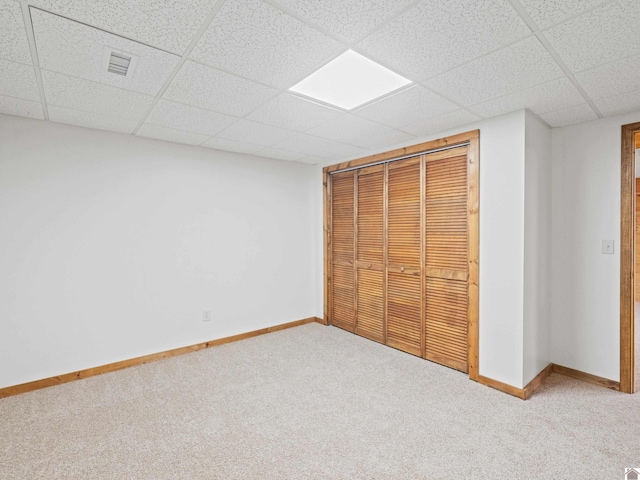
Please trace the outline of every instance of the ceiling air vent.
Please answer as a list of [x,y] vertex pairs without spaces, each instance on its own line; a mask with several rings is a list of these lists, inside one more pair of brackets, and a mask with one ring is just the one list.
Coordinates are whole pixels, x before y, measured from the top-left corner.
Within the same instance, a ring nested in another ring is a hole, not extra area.
[[131,61],[131,57],[115,52],[111,52],[108,67],[108,72],[127,77],[128,70],[130,66]]
[[[101,71],[105,76],[104,80],[108,83],[116,82],[117,85],[123,84],[127,84],[133,79],[133,75],[139,61],[139,57],[130,53],[108,46],[104,46],[103,51],[101,67]],[[123,79],[114,77],[108,74],[114,74],[125,78]]]

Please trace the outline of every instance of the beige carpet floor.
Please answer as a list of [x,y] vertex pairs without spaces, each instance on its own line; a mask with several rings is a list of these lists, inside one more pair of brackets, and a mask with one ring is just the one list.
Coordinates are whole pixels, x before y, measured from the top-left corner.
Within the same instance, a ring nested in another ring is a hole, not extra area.
[[105,375],[0,400],[0,479],[456,479],[624,479],[624,467],[640,466],[640,395],[626,395],[554,374],[532,398],[525,402],[471,381],[465,375],[331,327],[312,324]]

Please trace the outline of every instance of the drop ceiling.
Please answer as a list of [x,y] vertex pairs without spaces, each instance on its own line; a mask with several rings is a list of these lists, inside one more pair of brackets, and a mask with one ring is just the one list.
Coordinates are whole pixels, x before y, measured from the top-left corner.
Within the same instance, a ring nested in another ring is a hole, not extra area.
[[[314,164],[357,157],[411,142],[415,138],[527,107],[553,128],[640,109],[640,4],[633,0],[297,0],[0,0],[0,112],[9,114],[278,159]],[[288,93],[289,88],[350,48],[413,81],[408,87],[348,112]],[[105,61],[111,51],[124,52],[135,59],[127,77],[107,72]]]

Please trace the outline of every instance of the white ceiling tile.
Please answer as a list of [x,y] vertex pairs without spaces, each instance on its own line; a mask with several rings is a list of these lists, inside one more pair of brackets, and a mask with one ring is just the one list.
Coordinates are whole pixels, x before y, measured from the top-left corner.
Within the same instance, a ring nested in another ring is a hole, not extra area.
[[530,87],[563,77],[563,72],[546,50],[534,36],[429,80],[427,84],[436,91],[461,104],[467,106],[472,105]]
[[160,99],[147,118],[146,122],[154,125],[177,129],[210,136],[214,135],[237,120],[238,118],[194,107]]
[[179,54],[183,53],[215,3],[208,0],[191,0],[187,2],[180,0],[146,0],[142,1],[116,0],[29,0],[30,4],[98,28]]
[[206,141],[210,136],[168,128],[158,126],[145,123],[140,128],[135,136],[139,136],[172,142],[194,145],[199,145]]
[[[179,61],[179,57],[106,32],[35,9],[31,9],[32,20],[39,61],[41,68],[149,95],[156,95]],[[108,72],[104,59],[106,47],[136,56],[138,61],[133,65],[134,69],[127,77]]]
[[290,161],[297,161],[304,157],[305,155],[297,152],[293,152],[271,147],[269,147],[262,150],[256,151],[255,155],[263,157],[276,159]]
[[234,116],[242,117],[264,103],[276,94],[277,90],[256,83],[209,67],[192,61],[186,61],[163,95],[167,99]]
[[303,133],[281,142],[274,145],[275,147],[302,153],[311,156],[315,156],[325,158],[335,158],[360,155],[366,154],[367,150],[362,148],[337,142]]
[[0,95],[4,95],[29,100],[39,101],[40,97],[36,79],[34,67],[30,65],[25,65],[7,61],[0,60]]
[[28,117],[36,119],[44,119],[42,107],[41,103],[17,98],[0,95],[0,113],[25,117]]
[[0,0],[0,57],[7,60],[28,64],[32,64],[32,60],[29,46],[24,24],[21,7],[19,2],[12,0]]
[[49,104],[48,108],[49,118],[51,121],[84,127],[130,134],[135,128],[138,122],[134,120],[125,120],[118,118],[61,107]]
[[407,141],[413,138],[411,135],[371,121],[366,119],[349,114],[345,114],[331,122],[322,125],[313,129],[309,130],[310,134],[339,142],[353,145],[368,149],[391,145]]
[[346,49],[344,45],[340,43],[260,0],[227,0],[213,20],[211,24],[190,55],[194,59],[255,81],[282,88],[291,86]]
[[626,92],[621,94],[617,94],[612,96],[595,100],[596,105],[603,115],[607,116],[611,116],[640,110],[640,89],[633,92]]
[[42,69],[42,74],[46,100],[48,104],[66,107],[82,111],[130,120],[139,121],[151,105],[153,98],[139,93],[60,74]]
[[357,115],[392,127],[399,128],[429,118],[453,111],[458,109],[458,106],[438,95],[419,85],[414,86],[353,112]]
[[493,117],[517,110],[527,108],[538,114],[541,114],[582,104],[586,101],[567,77],[553,81],[478,104],[468,109],[483,117]]
[[424,0],[358,44],[359,48],[387,66],[415,81],[427,79],[510,43],[531,33],[530,29],[511,7],[507,0],[449,0],[445,2],[441,0]]
[[343,113],[339,111],[287,93],[283,93],[252,112],[247,118],[253,120],[300,132],[304,131],[329,121]]
[[624,7],[616,3],[608,4],[588,12],[567,22],[547,30],[545,34],[556,51],[571,71],[575,73],[623,58],[640,52],[640,9],[635,1]]
[[235,152],[237,153],[252,154],[264,148],[263,146],[255,145],[243,142],[215,137],[210,139],[201,146],[205,147],[220,150]]
[[576,78],[591,98],[596,99],[612,96],[612,94],[632,92],[640,89],[640,55],[637,55],[576,74]]
[[216,137],[245,142],[257,145],[270,146],[274,144],[285,140],[295,135],[295,132],[270,125],[260,123],[247,120],[240,120],[219,133]]
[[281,5],[302,18],[350,41],[356,41],[377,26],[383,23],[390,17],[397,14],[414,0],[395,0],[391,3],[387,0],[327,0],[312,2],[305,0],[276,0],[277,4]]
[[466,110],[459,110],[436,117],[417,122],[402,128],[404,130],[417,136],[421,136],[447,130],[468,124],[480,120],[480,117]]
[[611,0],[519,0],[539,28],[543,29],[572,17]]
[[584,105],[575,106],[570,108],[544,114],[539,116],[552,127],[560,127],[597,119],[597,116],[588,104],[582,104]]

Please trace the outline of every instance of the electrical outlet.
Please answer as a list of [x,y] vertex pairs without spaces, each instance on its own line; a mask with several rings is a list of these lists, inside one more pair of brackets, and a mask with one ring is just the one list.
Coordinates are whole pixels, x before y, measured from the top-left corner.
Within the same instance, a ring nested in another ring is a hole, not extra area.
[[202,320],[203,322],[207,322],[211,321],[211,310],[203,310]]
[[603,240],[602,243],[602,253],[605,254],[614,254],[614,240]]

